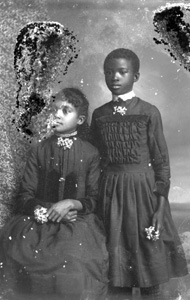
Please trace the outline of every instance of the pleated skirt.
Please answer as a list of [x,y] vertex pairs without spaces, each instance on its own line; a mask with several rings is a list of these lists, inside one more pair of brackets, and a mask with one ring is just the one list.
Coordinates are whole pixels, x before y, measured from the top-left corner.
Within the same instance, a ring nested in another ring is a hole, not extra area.
[[188,274],[186,261],[183,249],[171,215],[170,206],[168,200],[166,200],[163,229],[160,236],[159,240],[155,241],[147,239],[145,229],[151,226],[154,213],[157,209],[158,201],[157,196],[153,193],[155,182],[153,169],[150,167],[140,167],[131,165],[109,166],[103,173],[100,182],[100,201],[99,212],[104,222],[107,234],[107,245],[109,253],[109,278],[111,286],[120,287],[148,287],[166,282],[171,278],[176,277],[184,276]]

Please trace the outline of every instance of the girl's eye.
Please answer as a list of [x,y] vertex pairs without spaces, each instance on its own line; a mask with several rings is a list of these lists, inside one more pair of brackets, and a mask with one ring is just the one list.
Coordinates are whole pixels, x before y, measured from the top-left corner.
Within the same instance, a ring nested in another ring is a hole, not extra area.
[[67,114],[71,112],[71,109],[67,107],[64,107],[62,110],[64,114]]
[[122,75],[126,74],[127,73],[129,72],[126,70],[121,70],[120,73]]
[[112,75],[112,71],[110,70],[108,70],[104,73],[109,76]]
[[68,113],[68,109],[67,108],[63,108],[62,110],[64,114],[67,114]]

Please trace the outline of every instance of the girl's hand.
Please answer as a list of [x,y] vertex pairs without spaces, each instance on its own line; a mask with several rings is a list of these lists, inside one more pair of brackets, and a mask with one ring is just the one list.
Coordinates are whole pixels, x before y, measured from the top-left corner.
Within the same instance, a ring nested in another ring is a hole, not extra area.
[[153,227],[154,225],[155,231],[159,231],[161,234],[161,232],[163,229],[163,223],[164,215],[163,211],[158,210],[154,213],[153,217],[152,224]]
[[156,231],[159,230],[160,233],[163,229],[164,214],[165,210],[165,204],[167,200],[162,196],[160,196],[162,195],[158,196],[158,207],[156,211],[153,216],[152,222],[152,226],[154,226]]
[[62,219],[64,221],[71,222],[75,222],[77,218],[77,210],[72,210],[68,212]]
[[48,219],[52,221],[53,222],[60,222],[74,207],[74,206],[71,199],[65,199],[67,200],[62,200],[52,205],[50,209],[47,212]]
[[71,222],[76,221],[77,215],[77,210],[81,210],[82,209],[82,205],[80,201],[75,200],[71,199],[64,199],[66,200],[62,200],[52,205],[50,209],[47,212],[48,219],[52,221],[53,222],[61,222],[62,220],[71,221]]

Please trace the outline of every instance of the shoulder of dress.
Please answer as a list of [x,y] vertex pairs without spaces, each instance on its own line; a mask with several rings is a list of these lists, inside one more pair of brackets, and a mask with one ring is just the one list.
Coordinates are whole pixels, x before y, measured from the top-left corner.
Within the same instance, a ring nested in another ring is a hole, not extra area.
[[39,151],[37,150],[43,149],[47,147],[49,147],[49,146],[55,138],[52,136],[50,137],[49,137],[46,139],[35,141],[32,145],[32,147],[33,149]]
[[51,143],[52,137],[49,137],[49,138],[42,140],[38,142],[38,146],[41,147],[45,146]]
[[138,102],[138,106],[139,104],[142,108],[143,109],[147,112],[151,112],[153,113],[155,112],[159,112],[158,108],[156,106],[149,102],[141,99],[142,98],[137,97]]
[[80,139],[80,141],[83,152],[84,153],[88,156],[99,155],[99,152],[97,148],[89,142],[84,140]]
[[139,105],[149,107],[154,106],[149,102],[144,100],[138,97],[137,96],[138,103]]
[[108,102],[100,106],[94,110],[93,115],[101,115],[106,109],[110,107],[110,104],[113,102],[111,101]]

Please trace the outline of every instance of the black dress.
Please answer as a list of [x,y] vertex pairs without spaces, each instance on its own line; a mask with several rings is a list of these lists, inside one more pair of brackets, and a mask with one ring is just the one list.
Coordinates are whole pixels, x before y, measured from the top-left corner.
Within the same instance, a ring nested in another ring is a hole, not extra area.
[[[92,117],[91,129],[95,144],[99,148],[102,159],[102,163],[103,173],[101,177],[100,188],[100,213],[104,221],[107,233],[107,240],[110,259],[110,268],[109,273],[111,285],[121,287],[148,287],[166,282],[172,277],[184,276],[188,273],[183,250],[173,221],[171,215],[169,203],[167,198],[170,184],[170,170],[168,152],[163,132],[161,117],[158,109],[154,106],[136,97],[131,100],[118,104],[112,101],[95,110]],[[145,229],[152,225],[152,218],[154,213],[157,208],[157,195],[162,195],[166,197],[166,203],[164,221],[164,229],[158,241],[147,240],[146,236]]]
[[[105,244],[105,237],[102,224],[94,213],[96,209],[99,176],[100,172],[98,151],[93,146],[79,138],[74,138],[72,148],[64,150],[57,145],[57,137],[53,136],[33,147],[29,155],[23,179],[21,191],[17,200],[20,214],[16,216],[0,231],[0,262],[1,280],[4,288],[30,293],[53,294],[62,295],[62,299],[80,299],[104,299],[107,287],[108,256]],[[57,223],[49,222],[42,224],[36,222],[33,215],[34,207],[39,204],[47,208],[52,204],[65,198],[78,199],[83,205],[83,210],[78,215],[76,222],[65,222]]]

